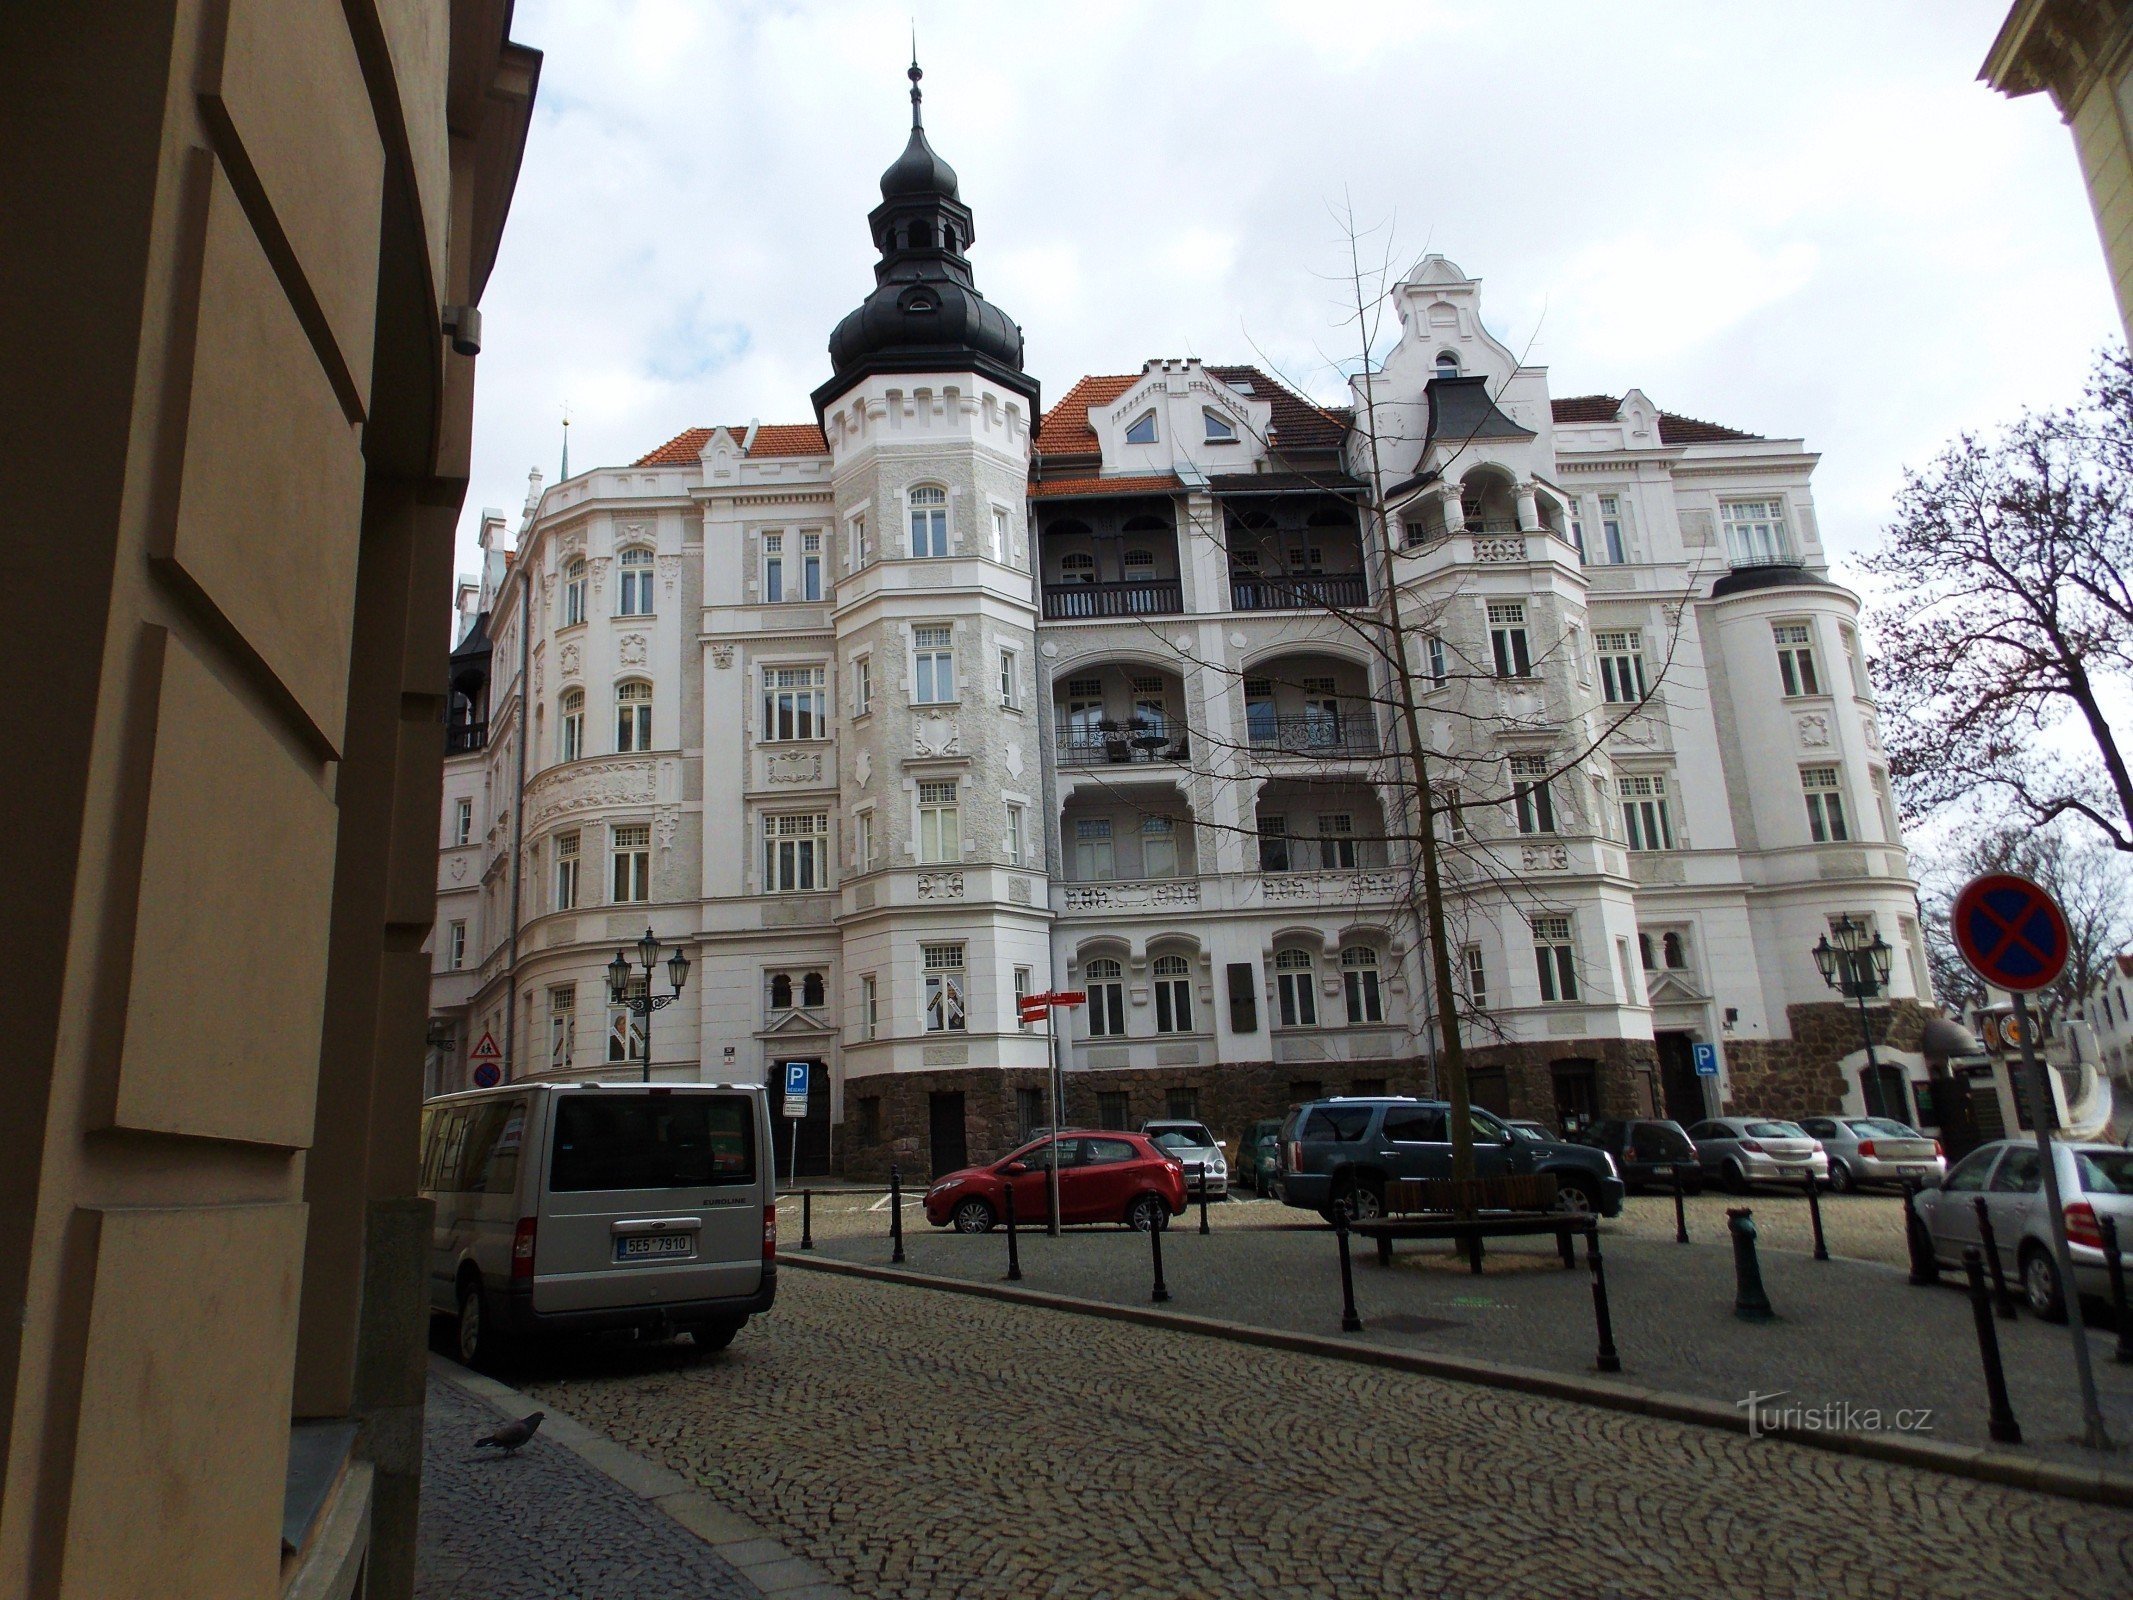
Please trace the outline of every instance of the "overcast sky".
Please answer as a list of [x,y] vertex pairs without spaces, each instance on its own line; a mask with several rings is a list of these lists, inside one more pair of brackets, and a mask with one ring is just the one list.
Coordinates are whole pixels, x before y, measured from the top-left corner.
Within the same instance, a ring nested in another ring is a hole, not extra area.
[[[1434,248],[1484,282],[1484,318],[1564,395],[1639,387],[1662,407],[1805,443],[1823,455],[1815,486],[1825,537],[1841,555],[1874,539],[1904,464],[1922,462],[1952,433],[2073,395],[2096,345],[2120,332],[2069,136],[2043,96],[2010,102],[1974,80],[2007,0],[1796,0],[1781,6],[1401,0],[1395,4],[916,4],[928,131],[975,212],[978,287],[1019,322],[1047,405],[1084,372],[1131,372],[1152,356],[1264,362],[1321,399],[1342,400],[1355,336],[1339,322],[1346,246],[1334,212],[1345,199],[1404,266]],[[905,77],[912,4],[518,3],[514,36],[546,52],[533,125],[486,312],[461,569],[471,569],[480,506],[521,507],[531,465],[554,481],[567,402],[574,469],[629,461],[690,425],[809,420],[830,329],[873,285],[865,216],[909,126]]]

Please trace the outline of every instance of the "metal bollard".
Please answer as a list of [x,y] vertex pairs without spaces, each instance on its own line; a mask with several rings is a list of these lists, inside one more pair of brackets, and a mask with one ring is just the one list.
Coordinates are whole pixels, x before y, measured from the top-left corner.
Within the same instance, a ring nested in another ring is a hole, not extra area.
[[1678,1164],[1672,1167],[1674,1205],[1676,1216],[1676,1244],[1687,1244],[1691,1242],[1686,1226],[1685,1213],[1685,1182],[1682,1169]]
[[1611,1315],[1604,1273],[1604,1265],[1595,1221],[1586,1232],[1587,1262],[1592,1275],[1592,1289],[1597,1338],[1596,1369],[1604,1373],[1616,1373],[1622,1369],[1612,1334]]
[[1150,1230],[1153,1269],[1153,1285],[1151,1300],[1155,1303],[1168,1302],[1171,1297],[1164,1279],[1162,1256],[1162,1236],[1165,1231],[1164,1218],[1153,1217]]
[[1909,1283],[1915,1286],[1937,1283],[1940,1271],[1926,1229],[1916,1210],[1916,1201],[1921,1186],[1914,1180],[1905,1180],[1903,1189],[1906,1237],[1910,1264]]
[[1344,1332],[1363,1332],[1363,1324],[1358,1314],[1354,1298],[1349,1222],[1345,1208],[1336,1207],[1335,1220],[1343,1300],[1341,1327]]
[[1199,1164],[1199,1235],[1208,1236],[1210,1232],[1208,1209],[1209,1201],[1206,1165]]
[[812,1202],[812,1189],[804,1189],[802,1193],[803,1205],[803,1228],[800,1246],[801,1250],[812,1250],[814,1246],[811,1228]]
[[2017,1300],[2007,1284],[1986,1200],[1981,1195],[1973,1201],[1979,1231],[1981,1252],[1987,1265],[1992,1287],[1994,1303],[1999,1317],[2004,1320],[2015,1320],[2018,1314]]
[[890,1178],[892,1264],[902,1264],[905,1260],[901,1215],[901,1186],[900,1167],[892,1163]]
[[2110,1287],[2110,1297],[2117,1333],[2114,1361],[2120,1364],[2133,1364],[2133,1320],[2128,1316],[2123,1262],[2120,1254],[2116,1218],[2105,1216],[2100,1223]]
[[1831,1259],[1827,1249],[1819,1203],[1819,1179],[1811,1170],[1806,1177],[1807,1196],[1810,1210],[1813,1241],[1813,1260],[1824,1261]]
[[1744,1320],[1771,1321],[1775,1315],[1762,1281],[1756,1250],[1756,1232],[1750,1208],[1729,1208],[1727,1212],[1728,1224],[1732,1239],[1736,1272],[1736,1314]]
[[1988,1397],[1990,1437],[1997,1443],[2016,1444],[2022,1443],[2022,1433],[2009,1403],[1994,1316],[1985,1282],[1984,1267],[1980,1251],[1975,1247],[1965,1247],[1964,1258]]
[[1020,1269],[1017,1230],[1017,1216],[1014,1185],[1011,1179],[1003,1188],[1003,1206],[1007,1237],[1008,1267],[1006,1277],[1008,1281],[1021,1281],[1022,1273]]

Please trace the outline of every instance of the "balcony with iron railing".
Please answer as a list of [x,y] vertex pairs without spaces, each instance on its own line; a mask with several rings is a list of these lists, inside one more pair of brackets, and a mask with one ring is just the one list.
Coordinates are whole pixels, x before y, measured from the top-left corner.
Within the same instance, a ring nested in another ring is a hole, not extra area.
[[1280,716],[1262,712],[1259,706],[1247,706],[1247,742],[1255,754],[1276,754],[1318,758],[1373,756],[1380,753],[1378,730],[1368,715],[1343,711]]
[[1264,611],[1321,608],[1359,608],[1369,603],[1368,580],[1360,573],[1306,573],[1291,575],[1263,575],[1233,571],[1231,578],[1232,609],[1243,611]]
[[1183,609],[1181,580],[1171,577],[1108,582],[1045,584],[1043,591],[1043,609],[1046,620],[1073,620],[1181,614]]
[[1158,725],[1137,717],[1129,722],[1102,721],[1094,726],[1078,725],[1061,720],[1054,726],[1059,765],[1073,767],[1185,762],[1190,759],[1190,744],[1186,729],[1180,725]]
[[488,733],[487,720],[458,722],[448,725],[446,735],[446,753],[452,755],[478,752],[486,747]]

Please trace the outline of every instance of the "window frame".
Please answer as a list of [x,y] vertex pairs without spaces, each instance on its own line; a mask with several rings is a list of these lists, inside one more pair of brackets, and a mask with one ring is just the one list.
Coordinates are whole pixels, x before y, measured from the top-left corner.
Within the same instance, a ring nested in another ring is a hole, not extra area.
[[1747,567],[1791,564],[1792,544],[1789,529],[1789,508],[1783,493],[1748,499],[1719,499],[1718,507],[1721,539],[1730,567]]
[[1531,644],[1527,611],[1524,601],[1491,601],[1485,603],[1494,677],[1507,680],[1520,680],[1533,678]]
[[767,894],[820,892],[831,887],[829,870],[830,832],[828,811],[785,812],[768,810],[761,815],[763,852],[761,889]]
[[960,863],[962,856],[962,839],[960,831],[960,786],[956,779],[920,780],[916,788],[916,830],[914,834],[914,855],[921,865],[947,865]]
[[1194,1032],[1194,986],[1189,958],[1174,952],[1168,952],[1154,957],[1151,963],[1156,1034],[1161,1035],[1190,1034]]
[[1773,644],[1777,654],[1782,693],[1786,699],[1819,698],[1827,695],[1815,640],[1815,627],[1810,619],[1795,618],[1772,620]]
[[1291,946],[1276,950],[1274,957],[1278,1025],[1287,1028],[1314,1028],[1318,1026],[1316,958],[1310,951]]
[[907,550],[910,559],[945,559],[953,554],[948,515],[950,499],[946,486],[930,482],[913,484],[905,491]]
[[631,545],[617,552],[616,559],[618,577],[617,616],[635,618],[654,616],[653,583],[655,555],[651,546]]
[[1098,957],[1084,963],[1082,987],[1087,996],[1086,1013],[1087,1036],[1092,1039],[1126,1038],[1125,975],[1123,962],[1113,957]]
[[[610,824],[611,904],[648,904],[651,900],[650,878],[651,826],[649,822],[616,822]],[[642,892],[624,893],[625,888]]]
[[558,763],[566,763],[587,758],[584,735],[584,719],[585,695],[582,688],[566,689],[559,697],[558,740]]
[[[763,664],[761,682],[762,722],[757,741],[764,744],[814,743],[830,739],[827,671],[826,664],[787,663]],[[780,733],[780,715],[789,713],[789,726],[796,731],[811,722],[819,731]],[[792,676],[793,682],[779,681]]]
[[[945,624],[920,624],[912,628],[912,704],[934,706],[959,704],[953,627]],[[946,693],[942,692],[944,670]]]
[[1542,1004],[1581,1004],[1577,974],[1576,944],[1574,920],[1569,915],[1541,914],[1527,918],[1533,940],[1538,984]]
[[619,681],[615,686],[616,723],[615,724],[615,753],[648,753],[652,748],[652,720],[654,689],[650,679],[631,678]]
[[581,834],[578,829],[554,835],[554,853],[555,875],[554,881],[555,903],[553,909],[560,911],[575,910],[579,903],[581,851]]
[[1804,801],[1808,820],[1810,842],[1817,844],[1846,844],[1854,842],[1844,797],[1844,773],[1840,763],[1814,763],[1800,767]]
[[574,557],[565,564],[563,590],[563,615],[558,627],[565,628],[583,625],[587,619],[587,581],[589,568],[586,560],[581,556]]
[[1342,949],[1340,957],[1344,1000],[1349,1026],[1383,1024],[1384,1012],[1380,954],[1374,945],[1352,945]]
[[922,1008],[923,1032],[968,1032],[967,981],[967,949],[965,941],[925,941],[921,943]]

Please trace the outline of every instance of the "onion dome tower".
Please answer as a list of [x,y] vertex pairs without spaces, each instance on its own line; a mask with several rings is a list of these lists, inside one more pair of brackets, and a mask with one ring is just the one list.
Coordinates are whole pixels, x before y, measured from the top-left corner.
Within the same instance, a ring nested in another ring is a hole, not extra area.
[[956,173],[929,145],[922,122],[921,70],[914,57],[910,70],[913,127],[905,150],[880,178],[882,203],[869,214],[870,229],[881,257],[875,268],[877,288],[836,326],[828,345],[834,376],[812,394],[818,415],[862,378],[873,373],[976,372],[1027,398],[1034,416],[1039,386],[1023,372],[1023,341],[1019,325],[977,291],[965,252],[975,236],[972,212],[959,198]]

